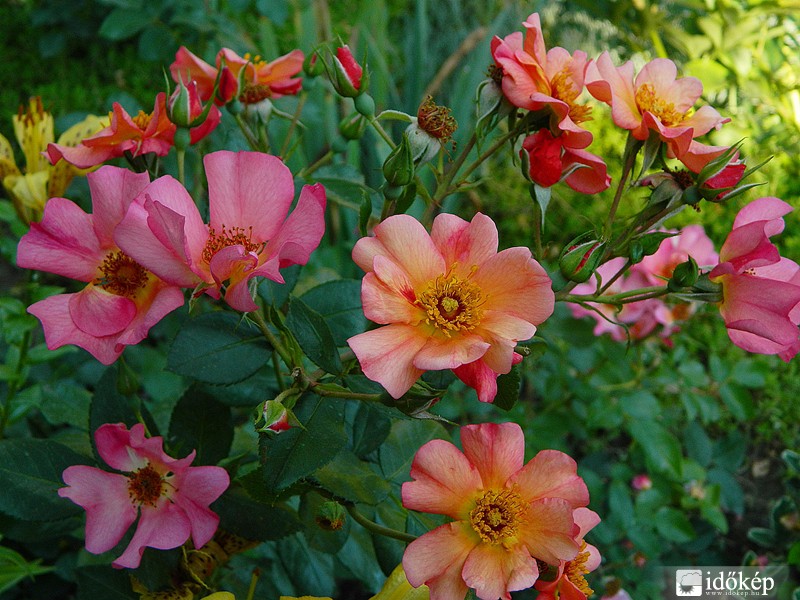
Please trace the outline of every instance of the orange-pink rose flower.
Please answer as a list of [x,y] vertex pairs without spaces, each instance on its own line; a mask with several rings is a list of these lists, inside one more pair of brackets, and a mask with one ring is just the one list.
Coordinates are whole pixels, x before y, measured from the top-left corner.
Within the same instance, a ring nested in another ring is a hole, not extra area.
[[522,358],[513,351],[517,342],[534,336],[537,326],[553,313],[554,296],[548,274],[532,257],[529,248],[516,247],[497,252],[498,238],[496,226],[490,218],[479,212],[470,223],[454,215],[442,214],[435,218],[430,235],[414,217],[396,214],[375,227],[375,236],[358,240],[353,251],[353,259],[366,273],[362,285],[362,302],[366,317],[385,326],[352,337],[348,341],[367,377],[380,383],[395,399],[405,394],[425,370],[453,369],[458,378],[477,390],[480,401],[491,402],[497,393],[496,376],[509,372],[513,364]]
[[402,485],[402,503],[408,509],[449,516],[453,520],[421,536],[408,546],[403,556],[403,566],[409,582],[415,587],[424,584],[429,587],[431,600],[460,600],[471,587],[482,600],[511,599],[510,592],[530,588],[539,578],[539,561],[555,566],[577,558],[581,549],[582,532],[577,521],[578,511],[589,503],[589,495],[585,483],[578,475],[575,460],[556,450],[543,450],[524,465],[524,435],[519,425],[486,423],[461,427],[462,452],[449,442],[436,439],[422,446],[415,456],[410,474],[413,480]]
[[632,136],[639,140],[647,140],[651,130],[656,132],[667,145],[671,154],[680,160],[686,157],[688,167],[694,171],[694,154],[702,154],[704,146],[692,140],[731,120],[721,117],[715,109],[706,105],[694,111],[693,106],[703,92],[702,82],[694,77],[677,78],[677,67],[671,60],[662,58],[655,59],[646,64],[634,79],[634,66],[631,60],[619,67],[615,67],[608,53],[604,51],[596,61],[591,62],[586,69],[586,87],[595,98],[611,106],[613,120],[618,126],[631,131]]
[[538,13],[533,13],[523,24],[527,31],[523,39],[522,32],[515,32],[502,39],[496,36],[491,42],[491,51],[496,64],[503,72],[501,87],[504,95],[515,106],[533,111],[551,107],[556,125],[553,129],[563,132],[568,141],[564,144],[579,149],[587,147],[592,142],[592,134],[578,125],[589,119],[590,108],[577,100],[584,90],[584,77],[587,65],[587,54],[581,50],[570,54],[565,48],[555,47],[546,51]]

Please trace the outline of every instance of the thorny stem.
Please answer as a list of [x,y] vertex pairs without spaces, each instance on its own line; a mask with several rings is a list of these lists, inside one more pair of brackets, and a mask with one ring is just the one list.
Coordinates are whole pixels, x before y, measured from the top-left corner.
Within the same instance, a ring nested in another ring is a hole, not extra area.
[[357,510],[353,504],[348,503],[344,505],[352,518],[358,523],[368,530],[379,535],[396,539],[408,543],[413,542],[417,537],[410,534],[380,525],[367,518]]
[[285,157],[288,149],[290,140],[295,129],[301,112],[307,99],[307,94],[303,94],[299,99],[298,103],[281,150],[280,155],[281,157]]
[[664,296],[669,293],[667,288],[662,286],[653,286],[601,297],[599,294],[580,295],[576,294],[557,294],[558,300],[562,301],[579,303],[586,302],[598,302],[604,304],[622,305],[648,299]]
[[598,295],[602,295],[616,280],[618,280],[629,267],[631,263],[629,259],[623,267],[602,286],[597,292]]
[[264,336],[286,365],[290,368],[295,367],[291,354],[281,341],[269,328],[261,311],[257,310],[247,314],[256,324]]

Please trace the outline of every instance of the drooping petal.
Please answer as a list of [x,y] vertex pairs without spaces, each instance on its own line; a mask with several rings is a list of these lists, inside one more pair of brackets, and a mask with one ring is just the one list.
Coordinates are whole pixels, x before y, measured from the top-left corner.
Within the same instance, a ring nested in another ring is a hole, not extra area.
[[141,306],[136,316],[126,329],[117,338],[115,348],[120,352],[124,351],[124,346],[137,344],[146,338],[150,329],[164,317],[184,304],[185,300],[182,290],[176,287],[160,283],[153,286],[154,291],[148,305]]
[[62,198],[51,198],[45,206],[44,215],[41,223],[32,223],[30,231],[21,238],[17,252],[17,265],[23,268],[42,270],[80,281],[88,282],[96,277],[98,267],[102,262],[106,252],[102,249],[95,233],[93,217],[87,214],[72,201]]
[[137,510],[131,501],[128,492],[128,479],[121,475],[106,472],[96,468],[82,465],[74,465],[65,470],[62,477],[68,487],[58,489],[59,496],[68,498],[86,510],[86,526],[85,545],[88,552],[99,554],[108,551],[118,543],[137,516]]
[[231,280],[225,292],[225,300],[232,308],[244,312],[250,312],[258,309],[250,293],[248,283],[255,274],[254,270],[258,264],[259,256],[252,252],[248,252],[242,245],[227,246],[213,255],[209,265],[211,273],[218,287],[226,281]]
[[306,264],[311,254],[318,246],[325,230],[325,220],[324,213],[326,205],[326,193],[324,187],[320,184],[303,186],[296,207],[268,243],[263,253],[264,256],[278,256],[282,267],[297,264]]
[[412,463],[410,474],[413,480],[402,485],[402,504],[408,509],[446,515],[456,519],[467,518],[471,499],[481,488],[482,483],[480,473],[473,463],[451,443],[443,440],[432,440],[421,447],[416,454]]
[[424,371],[414,366],[413,361],[417,353],[425,344],[427,340],[415,327],[398,324],[391,324],[349,338],[347,342],[360,362],[364,374],[370,379],[379,383],[395,398],[399,398],[409,390]]
[[563,499],[569,502],[573,508],[587,505],[589,500],[588,490],[584,482],[577,474],[577,465],[573,459],[564,453],[556,450],[542,450],[512,477],[512,482],[519,485],[520,492],[528,502],[543,498],[555,497]]
[[101,337],[119,334],[132,322],[137,313],[137,306],[131,299],[107,292],[94,285],[88,285],[81,292],[71,295],[69,302],[69,313],[76,327],[90,336]]
[[206,155],[204,159],[209,191],[210,226],[219,233],[224,228],[244,228],[247,234],[251,226],[253,242],[266,242],[275,236],[285,219],[294,198],[294,185],[291,172],[278,157],[256,152],[244,152],[218,151]]
[[783,231],[783,222],[782,218],[793,210],[792,206],[785,202],[775,197],[762,197],[750,202],[741,209],[734,220],[733,228],[735,229],[753,222],[762,221],[766,221],[770,224],[765,226],[765,234],[770,237]]
[[463,581],[461,572],[465,561],[469,553],[477,544],[477,535],[474,539],[468,535],[462,524],[453,522],[441,526],[425,534],[409,544],[403,555],[403,567],[409,582],[413,586],[417,587],[424,584],[429,587],[431,600],[445,600],[462,599],[467,591],[467,587]]
[[472,362],[453,369],[454,374],[467,385],[475,389],[477,393],[479,401],[484,402],[492,402],[496,396],[497,392],[497,379],[498,373],[494,371],[487,365],[482,358]]
[[523,467],[525,446],[524,441],[524,435],[519,425],[510,422],[500,424],[490,423],[475,425],[468,425],[461,428],[461,440],[464,453],[470,463],[478,469],[484,489],[494,488],[499,489],[503,488],[510,477]]
[[209,505],[222,495],[229,485],[230,481],[227,471],[221,467],[211,466],[188,467],[181,473],[176,474],[175,483],[177,488],[172,497],[173,502],[183,509],[191,524],[191,531],[194,548],[199,548],[206,544],[213,536],[216,531],[219,521],[219,516],[209,509]]
[[191,523],[183,510],[177,505],[162,497],[156,506],[142,505],[140,509],[141,514],[134,536],[122,555],[112,562],[112,566],[116,568],[129,568],[134,569],[139,566],[145,547],[149,547],[166,550],[179,547],[189,538],[191,530]]
[[136,440],[144,440],[144,425],[137,423],[129,430],[123,423],[107,424],[102,425],[96,430],[94,435],[96,448],[99,455],[110,467],[119,471],[130,472],[137,470],[145,466],[148,462],[145,456],[137,452]]
[[536,500],[529,505],[525,515],[521,522],[518,537],[527,548],[531,555],[550,564],[557,564],[562,560],[572,560],[577,554],[580,548],[579,544],[575,539],[575,525],[573,515],[573,509],[567,501],[561,498],[548,497]]
[[107,165],[87,175],[92,201],[94,226],[97,237],[104,249],[116,245],[113,238],[114,230],[124,217],[129,206],[134,199],[150,182],[148,173],[136,173],[130,170]]
[[511,599],[510,592],[530,588],[540,576],[536,560],[528,554],[523,546],[508,549],[501,545],[480,544],[471,551],[464,564],[462,573],[465,583],[470,587],[476,590],[476,595],[483,600]]
[[422,370],[434,370],[453,369],[481,358],[491,346],[478,335],[463,334],[449,338],[434,336],[428,338],[425,344],[416,355],[413,362],[414,366]]

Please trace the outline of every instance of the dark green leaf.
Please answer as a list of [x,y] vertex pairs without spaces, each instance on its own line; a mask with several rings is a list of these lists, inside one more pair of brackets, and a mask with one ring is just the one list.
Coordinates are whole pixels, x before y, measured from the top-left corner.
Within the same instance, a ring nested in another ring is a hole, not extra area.
[[282,504],[270,505],[259,502],[252,498],[241,488],[236,487],[230,489],[218,500],[212,505],[214,510],[220,517],[220,528],[247,539],[257,541],[277,540],[299,530],[301,525],[296,513]]
[[771,529],[754,527],[747,532],[747,538],[751,541],[765,548],[771,548],[776,545],[777,541],[775,534]]
[[78,513],[82,510],[69,500],[58,497],[57,490],[63,487],[62,474],[67,467],[79,464],[91,464],[90,460],[78,454],[61,444],[50,440],[35,439],[0,440],[0,487],[3,491],[0,495],[0,511],[19,519],[44,521],[63,519]]
[[341,401],[322,398],[314,395],[307,395],[301,399],[295,408],[295,413],[304,427],[295,427],[276,435],[265,435],[261,438],[260,447],[264,458],[263,475],[268,490],[276,494],[296,481],[328,463],[345,446],[347,439],[343,425],[343,413]]
[[33,578],[38,575],[52,571],[54,567],[42,566],[39,564],[41,561],[28,562],[22,555],[12,549],[0,546],[0,595],[9,590],[26,578]]
[[497,381],[497,394],[493,403],[497,407],[507,411],[512,409],[519,399],[520,389],[520,374],[517,366],[513,366],[509,373],[498,376]]
[[684,543],[695,539],[696,535],[694,529],[685,514],[679,510],[673,508],[665,507],[658,511],[655,522],[656,528],[661,535],[668,540],[679,543]]
[[154,421],[144,405],[136,397],[124,396],[117,390],[117,378],[119,365],[106,369],[96,386],[89,414],[89,429],[92,435],[102,425],[108,423],[123,423],[130,428],[138,422],[137,411],[142,415],[150,433],[158,436],[158,429]]
[[220,403],[212,396],[192,386],[180,399],[172,412],[169,433],[169,438],[172,452],[183,457],[193,450],[197,451],[195,465],[215,465],[228,455],[234,432],[230,408]]
[[293,298],[290,302],[289,309],[286,319],[286,325],[294,335],[301,348],[312,362],[329,373],[337,374],[342,372],[343,367],[331,331],[323,317],[298,298]]
[[794,451],[786,449],[782,452],[781,456],[782,458],[789,468],[793,470],[796,474],[800,473],[800,454]]
[[403,420],[394,422],[390,435],[380,447],[379,452],[379,463],[385,479],[389,481],[409,481],[409,471],[412,459],[419,448],[427,442],[435,438],[449,439],[447,432],[442,425],[434,421],[426,420]]
[[391,429],[391,419],[382,411],[372,406],[368,403],[360,403],[354,418],[352,428],[352,447],[356,455],[363,458],[378,448],[390,433]]
[[643,450],[648,463],[656,471],[668,473],[677,478],[681,472],[682,455],[680,443],[675,436],[655,421],[638,419],[630,422],[628,426],[631,436],[636,440]]
[[170,349],[167,364],[169,370],[206,383],[219,384],[230,384],[239,382],[251,376],[271,359],[271,350],[256,327],[240,317],[231,313],[211,312],[186,321],[176,337]]
[[629,485],[621,481],[614,481],[611,486],[609,492],[609,502],[610,516],[618,519],[625,529],[630,528],[635,521],[634,509],[631,497],[631,490]]
[[699,423],[692,421],[686,428],[684,435],[684,442],[688,456],[697,461],[702,467],[708,467],[711,461],[713,453],[713,444],[703,428]]
[[299,512],[300,517],[304,522],[303,534],[311,548],[330,554],[334,554],[340,550],[347,540],[352,520],[345,512],[342,528],[336,530],[326,529],[319,525],[317,519],[321,514],[323,505],[328,501],[322,496],[312,491],[302,496]]
[[114,41],[123,40],[134,36],[151,23],[151,17],[148,13],[141,10],[116,8],[105,18],[99,29],[99,35],[104,38]]
[[78,589],[77,600],[96,600],[100,599],[107,600],[139,600],[140,595],[132,591],[129,573],[121,569],[113,569],[106,565],[93,565],[76,568],[76,574]]
[[338,497],[352,502],[376,505],[387,497],[391,490],[389,483],[376,473],[369,464],[361,461],[351,452],[344,450],[338,453],[335,458],[326,465],[315,472],[314,476],[321,485]]
[[261,280],[258,286],[258,295],[269,304],[278,308],[282,307],[287,301],[298,280],[301,268],[301,265],[293,265],[280,270],[285,282],[282,284],[265,278]]
[[367,321],[362,309],[361,300],[361,280],[342,279],[324,283],[309,290],[302,295],[301,299],[312,309],[321,315],[329,327],[335,343],[339,347],[345,346],[347,339],[365,330]]

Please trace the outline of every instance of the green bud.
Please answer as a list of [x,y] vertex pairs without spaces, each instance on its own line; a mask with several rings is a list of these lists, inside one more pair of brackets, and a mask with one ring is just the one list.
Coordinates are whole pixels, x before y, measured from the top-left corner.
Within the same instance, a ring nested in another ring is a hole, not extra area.
[[354,99],[354,104],[357,111],[361,114],[368,118],[372,118],[375,114],[375,103],[373,98],[368,93],[363,93],[355,98]]
[[410,142],[408,136],[404,133],[400,144],[393,149],[385,161],[382,168],[384,177],[389,185],[393,187],[401,187],[407,185],[413,180],[415,172],[414,162]]
[[559,258],[559,267],[562,274],[568,280],[579,283],[587,281],[595,271],[603,257],[606,241],[594,239],[594,232],[587,232],[574,239],[564,247]]
[[168,100],[167,107],[168,117],[170,121],[179,127],[189,127],[193,119],[191,113],[191,97],[190,92],[186,85],[181,80],[178,84]]
[[330,531],[337,531],[342,529],[345,523],[346,517],[346,511],[338,502],[332,501],[326,501],[321,506],[315,520],[322,529]]
[[303,71],[308,78],[316,77],[322,74],[325,68],[325,67],[317,52],[310,52],[305,58],[303,65]]
[[342,119],[339,124],[339,130],[343,137],[348,140],[356,140],[362,138],[367,126],[367,119],[357,112],[353,112],[348,116]]
[[244,107],[242,103],[237,99],[233,99],[226,105],[227,109],[231,114],[235,116],[239,114],[243,111]]
[[690,257],[688,260],[676,266],[674,270],[671,278],[668,283],[667,288],[670,292],[678,292],[691,287],[698,281],[699,275],[698,265],[694,259]]
[[699,203],[703,199],[696,185],[693,185],[684,190],[682,197],[683,203],[688,205],[693,206]]

